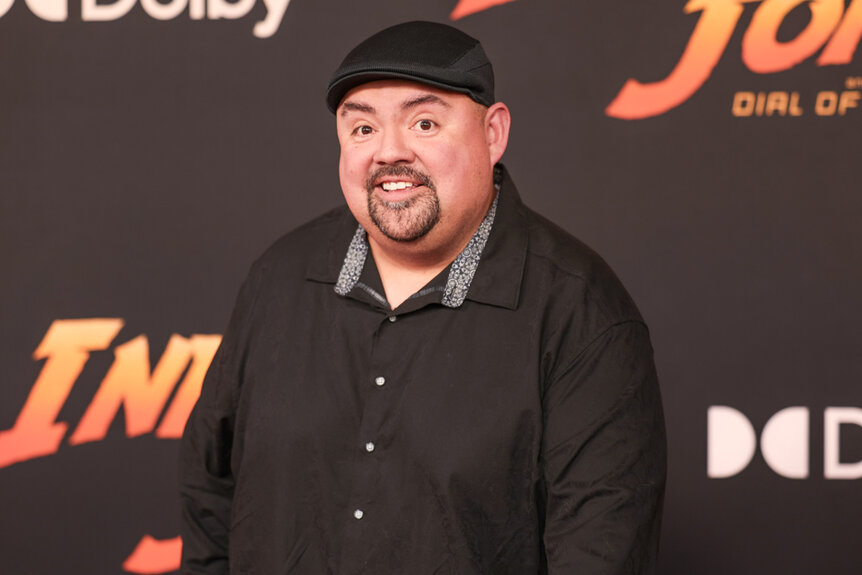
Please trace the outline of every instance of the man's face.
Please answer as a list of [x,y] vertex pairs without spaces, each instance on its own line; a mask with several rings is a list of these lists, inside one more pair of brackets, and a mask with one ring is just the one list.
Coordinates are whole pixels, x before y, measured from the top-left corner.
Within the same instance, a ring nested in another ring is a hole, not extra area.
[[492,180],[493,166],[502,154],[489,127],[487,109],[466,96],[407,81],[387,80],[364,84],[347,93],[337,111],[337,131],[341,149],[339,169],[342,189],[352,212],[377,244],[395,243],[425,251],[462,249],[486,214],[494,194]]

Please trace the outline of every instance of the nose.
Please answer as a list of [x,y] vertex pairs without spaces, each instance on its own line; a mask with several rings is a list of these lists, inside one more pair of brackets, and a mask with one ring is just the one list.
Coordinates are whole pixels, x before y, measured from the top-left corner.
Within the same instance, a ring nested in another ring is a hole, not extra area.
[[379,164],[412,163],[415,158],[415,155],[410,145],[408,135],[397,129],[390,129],[382,132],[378,140],[378,146],[375,152],[374,161]]

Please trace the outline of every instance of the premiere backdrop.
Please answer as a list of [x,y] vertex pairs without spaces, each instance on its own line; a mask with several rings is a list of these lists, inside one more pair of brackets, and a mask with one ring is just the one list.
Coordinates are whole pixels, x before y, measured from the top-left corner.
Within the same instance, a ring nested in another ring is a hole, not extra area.
[[411,19],[451,21],[482,40],[497,70],[498,98],[509,104],[515,122],[505,160],[526,201],[598,250],[624,280],[651,327],[667,416],[670,458],[660,569],[666,575],[859,574],[862,497],[862,147],[862,0],[667,0],[662,2],[531,0],[0,0],[0,572],[10,575],[172,573],[178,566],[177,441],[250,262],[281,234],[342,201],[337,178],[337,141],[322,97],[329,76],[349,48],[383,26]]

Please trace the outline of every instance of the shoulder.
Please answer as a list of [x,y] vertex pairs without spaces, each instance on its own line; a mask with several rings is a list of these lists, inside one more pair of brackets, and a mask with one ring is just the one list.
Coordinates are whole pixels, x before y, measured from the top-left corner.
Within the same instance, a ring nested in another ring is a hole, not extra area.
[[[356,224],[346,206],[341,206],[328,211],[321,215],[286,233],[273,243],[251,266],[250,276],[295,274],[304,277],[309,268],[324,266],[328,263],[335,250],[345,251],[350,238],[355,230]],[[347,241],[343,241],[343,236],[347,237]]]
[[554,290],[561,291],[570,298],[569,304],[595,308],[608,324],[621,323],[629,321],[643,321],[634,302],[620,280],[605,260],[589,246],[556,224],[522,204],[521,208],[528,235],[528,254],[527,258],[528,272],[538,276],[549,282]]

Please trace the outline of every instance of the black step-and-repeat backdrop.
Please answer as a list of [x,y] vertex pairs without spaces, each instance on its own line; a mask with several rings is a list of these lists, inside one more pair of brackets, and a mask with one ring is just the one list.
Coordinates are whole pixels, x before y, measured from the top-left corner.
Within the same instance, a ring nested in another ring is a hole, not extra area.
[[0,572],[12,575],[172,573],[178,566],[177,441],[249,263],[279,235],[340,201],[334,121],[322,102],[327,78],[349,47],[383,26],[410,19],[452,21],[483,42],[497,69],[498,95],[514,113],[512,140],[505,160],[528,202],[601,252],[626,283],[651,326],[668,420],[670,464],[660,572],[674,575],[857,574],[862,502],[862,124],[862,0],[670,0],[666,2],[537,0],[0,0]]

